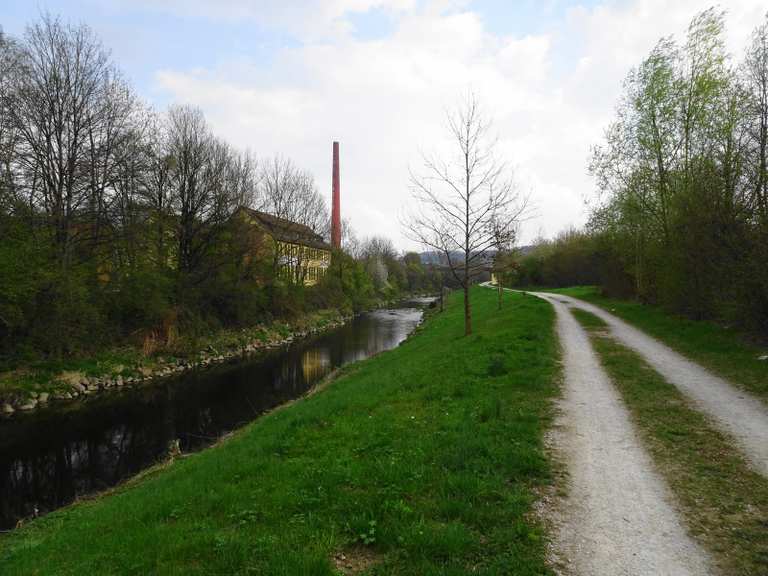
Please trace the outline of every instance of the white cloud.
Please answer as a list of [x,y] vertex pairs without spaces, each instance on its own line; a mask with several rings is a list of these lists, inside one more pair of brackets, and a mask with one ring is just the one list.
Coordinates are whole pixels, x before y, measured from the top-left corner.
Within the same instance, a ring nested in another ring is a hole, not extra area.
[[[161,71],[157,82],[177,100],[202,106],[218,133],[234,143],[266,156],[278,152],[289,156],[315,173],[321,190],[330,190],[331,140],[339,139],[342,147],[342,208],[360,234],[385,234],[405,245],[397,216],[408,201],[408,166],[419,168],[419,150],[432,150],[443,138],[443,110],[471,86],[495,120],[502,150],[517,170],[523,189],[529,189],[538,207],[538,218],[524,230],[524,240],[530,240],[540,228],[550,235],[567,226],[583,224],[586,215],[583,200],[594,188],[585,170],[590,146],[600,141],[629,68],[639,62],[662,35],[675,34],[681,38],[692,16],[709,4],[692,0],[640,0],[604,3],[590,9],[573,7],[555,27],[540,34],[521,37],[500,37],[488,33],[480,16],[462,3],[439,2],[418,10],[410,0],[320,0],[307,3],[303,18],[343,24],[346,13],[382,6],[396,16],[394,33],[383,39],[368,41],[346,34],[320,39],[311,31],[302,46],[284,50],[270,66],[241,62],[206,71]],[[728,45],[740,54],[751,30],[762,17],[765,6],[758,0],[730,2]],[[228,0],[254,18],[249,1]],[[279,18],[289,18],[297,3],[273,4],[286,7]]]
[[352,29],[346,17],[350,14],[367,12],[376,9],[380,9],[390,13],[394,16],[415,9],[416,0],[169,0],[115,0],[133,5],[140,4],[153,9],[174,14],[206,18],[215,21],[237,21],[248,20],[271,26],[277,26],[295,34],[308,38],[315,38],[345,35]]

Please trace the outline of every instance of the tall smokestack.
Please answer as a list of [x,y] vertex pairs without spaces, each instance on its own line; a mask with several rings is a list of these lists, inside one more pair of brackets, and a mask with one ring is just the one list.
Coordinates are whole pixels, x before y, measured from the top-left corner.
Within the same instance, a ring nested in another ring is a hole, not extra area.
[[333,158],[332,181],[332,211],[331,234],[331,243],[333,248],[338,249],[341,247],[341,227],[340,204],[340,179],[339,156],[339,142],[333,141]]

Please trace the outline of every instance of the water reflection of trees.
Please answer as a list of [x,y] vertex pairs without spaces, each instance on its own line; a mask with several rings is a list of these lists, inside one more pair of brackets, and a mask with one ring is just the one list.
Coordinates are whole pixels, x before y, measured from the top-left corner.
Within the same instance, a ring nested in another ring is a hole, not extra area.
[[383,311],[360,317],[336,332],[255,362],[220,367],[207,372],[187,375],[182,381],[128,391],[101,404],[96,402],[72,413],[54,413],[12,423],[0,423],[0,528],[9,528],[19,518],[30,516],[36,508],[42,513],[64,505],[80,495],[91,493],[112,486],[165,456],[170,440],[180,439],[183,452],[190,451],[208,444],[223,433],[249,421],[262,412],[300,394],[335,368],[394,346],[404,339],[418,322],[420,314],[398,313],[393,315]]
[[416,309],[404,309],[402,310],[380,310],[372,313],[360,319],[360,326],[344,332],[344,343],[340,346],[341,357],[336,361],[339,365],[361,360],[379,352],[393,348],[406,338],[418,323],[421,317],[421,311]]
[[102,490],[115,484],[146,466],[147,460],[152,460],[162,453],[162,439],[154,428],[122,425],[82,438],[66,441],[49,450],[42,451],[30,457],[0,461],[0,524],[7,528],[16,519],[33,515],[36,510],[42,513],[56,508],[71,501],[78,495]]
[[317,382],[331,371],[331,356],[328,348],[315,348],[307,350],[302,354],[301,364],[304,380],[309,383]]

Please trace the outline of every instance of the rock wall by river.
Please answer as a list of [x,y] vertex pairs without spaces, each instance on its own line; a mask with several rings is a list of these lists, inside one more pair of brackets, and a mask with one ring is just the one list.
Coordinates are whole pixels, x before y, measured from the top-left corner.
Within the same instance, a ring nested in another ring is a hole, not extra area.
[[240,359],[290,344],[294,341],[336,328],[345,324],[352,317],[348,316],[340,316],[319,326],[295,330],[282,337],[274,334],[266,340],[253,339],[237,346],[219,349],[212,345],[189,358],[158,358],[153,366],[140,365],[130,369],[130,375],[116,374],[105,374],[97,376],[88,376],[75,373],[68,373],[61,379],[59,389],[52,391],[31,391],[24,393],[17,393],[0,401],[0,414],[9,417],[18,412],[30,412],[44,407],[53,402],[70,402],[84,399],[89,396],[152,382],[189,371],[203,369],[209,366]]

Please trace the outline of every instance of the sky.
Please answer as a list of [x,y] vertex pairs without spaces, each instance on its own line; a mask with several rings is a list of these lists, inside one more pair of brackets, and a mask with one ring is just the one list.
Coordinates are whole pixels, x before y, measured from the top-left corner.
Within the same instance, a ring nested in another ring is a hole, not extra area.
[[[597,187],[587,171],[591,147],[599,143],[612,118],[624,79],[662,36],[673,35],[682,40],[691,18],[714,3],[693,0],[11,0],[0,0],[0,25],[7,34],[22,35],[26,25],[47,11],[74,23],[86,23],[97,32],[140,95],[159,110],[177,102],[201,107],[218,136],[265,159],[279,153],[311,172],[330,205],[332,141],[341,141],[342,212],[359,236],[384,235],[401,248],[415,247],[405,236],[400,222],[410,203],[409,172],[421,172],[422,154],[441,149],[446,143],[445,115],[470,89],[480,101],[498,139],[498,154],[510,167],[521,193],[530,197],[533,212],[521,230],[521,244],[585,223]],[[766,0],[729,0],[718,5],[727,11],[727,45],[738,62],[754,27],[766,16]]]

